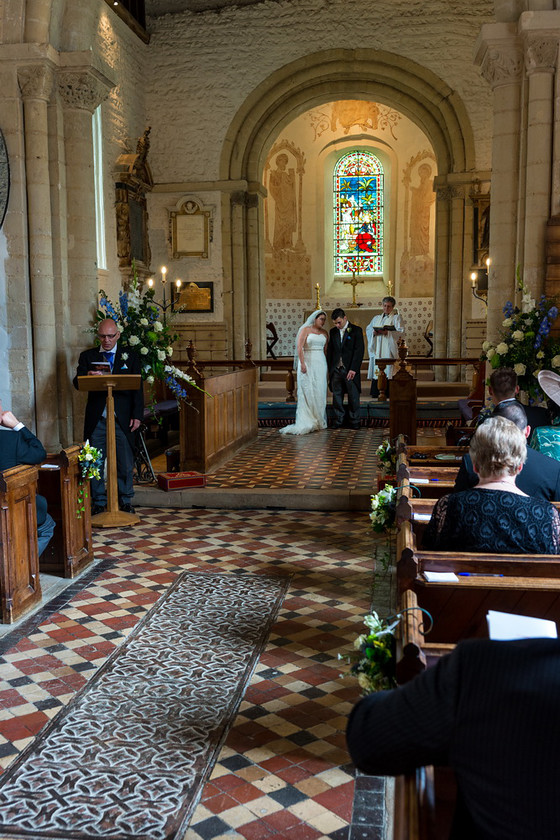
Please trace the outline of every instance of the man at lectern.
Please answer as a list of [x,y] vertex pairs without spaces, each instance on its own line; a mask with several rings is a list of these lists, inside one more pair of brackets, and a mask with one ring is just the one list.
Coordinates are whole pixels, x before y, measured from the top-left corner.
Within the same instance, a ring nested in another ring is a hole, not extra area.
[[[133,498],[134,434],[142,422],[144,405],[142,385],[138,390],[118,390],[114,392],[116,446],[117,456],[117,479],[120,510],[130,513],[134,512],[132,505]],[[99,322],[97,333],[100,345],[80,353],[74,385],[78,389],[77,376],[100,375],[104,373],[127,374],[141,374],[141,357],[127,347],[124,353],[118,343],[120,333],[114,320],[108,319]],[[101,450],[104,458],[106,451],[106,391],[89,391],[86,408],[84,426],[84,437],[93,446]],[[107,492],[103,479],[93,479],[91,483],[92,515],[104,512],[107,504]]]

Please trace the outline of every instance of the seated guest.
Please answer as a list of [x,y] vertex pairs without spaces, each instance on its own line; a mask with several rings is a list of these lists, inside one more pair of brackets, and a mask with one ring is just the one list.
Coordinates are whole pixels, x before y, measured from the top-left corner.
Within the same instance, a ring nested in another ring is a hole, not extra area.
[[480,479],[473,489],[453,493],[438,500],[423,537],[422,548],[466,552],[530,554],[560,554],[560,519],[556,510],[551,504],[528,496],[516,486],[515,479],[522,468],[527,455],[525,434],[510,420],[498,416],[490,418],[478,427],[471,441],[470,454],[474,470]]
[[[528,495],[538,499],[549,501],[560,501],[560,463],[555,459],[528,447],[526,460],[521,471],[515,478],[515,484],[522,491]],[[532,428],[528,424],[524,406],[516,400],[508,400],[500,403],[493,412],[492,416],[500,416],[512,421],[524,434],[528,440]],[[453,492],[465,490],[477,485],[479,479],[473,468],[470,455],[466,453],[463,457],[459,471],[456,478]]]
[[[504,367],[494,370],[489,379],[489,393],[495,408],[510,402],[521,403],[516,399],[519,392],[519,388],[517,375],[513,369]],[[551,414],[549,410],[543,407],[531,406],[524,406],[527,417],[528,424],[533,428],[550,425],[551,419]]]
[[455,772],[459,794],[449,840],[555,840],[559,837],[560,801],[557,792],[557,758],[560,747],[560,728],[557,723],[560,698],[560,642],[555,639],[526,639],[514,641],[496,641],[477,639],[461,642],[453,651],[401,688],[371,694],[362,699],[352,711],[347,728],[347,743],[352,759],[359,770],[372,775],[396,775],[412,773],[418,767],[429,765],[450,766]]
[[[46,457],[47,453],[38,438],[18,420],[11,411],[4,411],[0,403],[0,470],[4,470],[21,465],[33,465],[40,464]],[[47,503],[45,498],[39,494],[36,494],[37,527],[38,545],[38,557],[42,554],[50,541],[56,524],[47,511]]]

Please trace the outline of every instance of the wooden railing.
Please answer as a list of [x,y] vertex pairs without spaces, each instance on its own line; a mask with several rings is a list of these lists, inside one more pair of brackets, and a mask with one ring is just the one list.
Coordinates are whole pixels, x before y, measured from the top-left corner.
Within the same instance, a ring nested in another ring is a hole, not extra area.
[[199,360],[194,342],[190,340],[187,348],[188,362],[173,362],[177,367],[185,370],[192,376],[204,376],[205,371],[222,368],[266,368],[286,370],[286,378],[285,383],[287,395],[285,402],[290,403],[295,403],[295,379],[292,359],[252,359],[252,343],[247,339],[245,343],[245,358],[241,360]]
[[[412,368],[414,377],[416,378],[418,368],[423,368],[448,366],[473,366],[473,374],[470,392],[466,400],[479,401],[482,406],[484,399],[484,376],[485,362],[477,358],[435,358],[416,356],[406,354],[406,368]],[[396,365],[398,360],[386,358],[376,360],[376,364],[379,370],[378,383],[380,401],[386,400],[387,382],[386,370],[387,366]]]

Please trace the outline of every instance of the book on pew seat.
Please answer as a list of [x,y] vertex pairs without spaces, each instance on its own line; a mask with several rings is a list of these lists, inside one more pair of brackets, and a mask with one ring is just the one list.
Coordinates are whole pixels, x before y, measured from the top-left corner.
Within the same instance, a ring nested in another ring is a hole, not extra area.
[[487,614],[487,620],[490,640],[508,640],[528,638],[558,638],[557,629],[555,621],[523,615],[513,614],[493,610],[489,610]]
[[192,471],[190,472],[168,472],[158,474],[157,479],[159,487],[166,491],[181,489],[189,487],[206,487],[206,475]]

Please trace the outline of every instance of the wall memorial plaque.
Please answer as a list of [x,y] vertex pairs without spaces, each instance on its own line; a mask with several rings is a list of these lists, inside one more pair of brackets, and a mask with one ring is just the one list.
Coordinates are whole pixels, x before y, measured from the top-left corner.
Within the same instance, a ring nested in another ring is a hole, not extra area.
[[189,199],[183,203],[179,210],[170,212],[172,247],[173,258],[177,259],[182,256],[196,256],[203,259],[208,259],[209,243],[210,211],[203,209],[196,201]]
[[173,286],[174,292],[173,309],[177,312],[214,312],[213,288],[214,282],[190,282],[182,286],[180,290],[176,290]]

